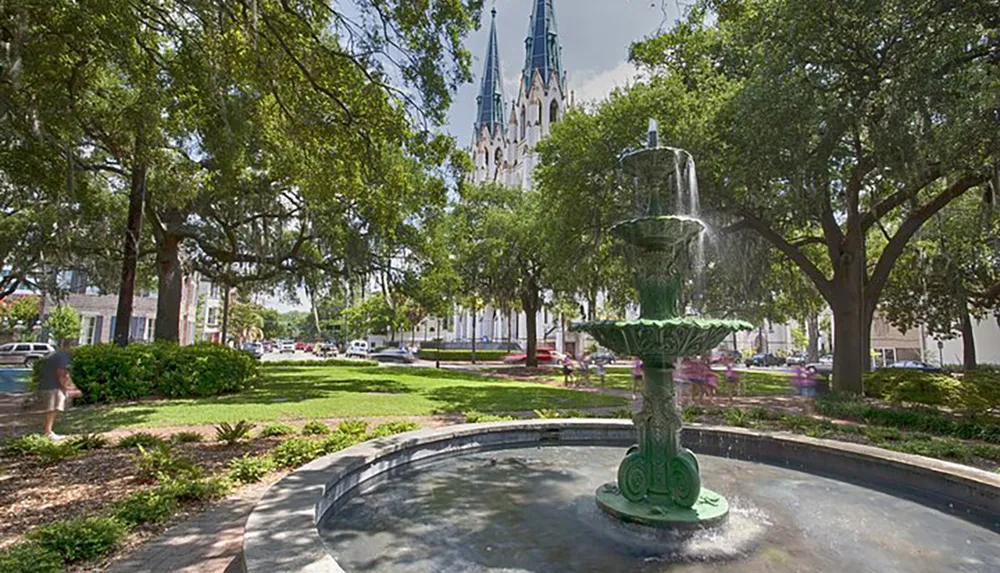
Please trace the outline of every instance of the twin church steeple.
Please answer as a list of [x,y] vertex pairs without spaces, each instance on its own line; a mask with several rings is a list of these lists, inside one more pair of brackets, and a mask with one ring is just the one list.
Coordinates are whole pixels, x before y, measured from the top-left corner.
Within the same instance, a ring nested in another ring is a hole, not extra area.
[[554,9],[554,0],[534,0],[525,46],[525,63],[521,73],[517,98],[508,105],[504,98],[502,69],[500,60],[495,7],[493,10],[486,56],[477,104],[477,111],[472,153],[476,168],[471,177],[474,183],[495,182],[513,186],[519,185],[530,188],[533,169],[537,159],[534,150],[536,143],[549,135],[552,124],[557,122],[567,107],[566,76],[564,72]]

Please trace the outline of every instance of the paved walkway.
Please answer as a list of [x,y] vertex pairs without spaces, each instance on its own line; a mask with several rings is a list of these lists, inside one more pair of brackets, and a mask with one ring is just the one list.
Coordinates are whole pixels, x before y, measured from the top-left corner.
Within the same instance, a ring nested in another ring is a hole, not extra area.
[[254,485],[242,490],[239,495],[228,499],[216,506],[172,527],[111,566],[107,571],[113,573],[233,573],[241,571],[241,550],[245,523],[252,509],[272,482]]

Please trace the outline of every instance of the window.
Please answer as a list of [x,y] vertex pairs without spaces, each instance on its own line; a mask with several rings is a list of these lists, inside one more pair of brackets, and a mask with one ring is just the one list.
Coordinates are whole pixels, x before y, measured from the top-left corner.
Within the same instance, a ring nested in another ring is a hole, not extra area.
[[496,169],[502,168],[503,161],[502,150],[498,147],[495,152],[495,160],[494,164]]
[[536,122],[539,126],[540,125],[542,124],[543,112],[543,105],[541,101],[540,100],[537,104],[537,109]]
[[30,345],[26,344],[19,344],[14,348],[14,352],[29,352],[32,350],[31,349]]
[[0,352],[12,352],[14,348],[14,344],[7,344],[0,346]]
[[34,344],[33,348],[35,352],[47,352],[51,350],[53,350],[52,349],[49,345],[45,344]]
[[550,125],[554,125],[558,121],[558,117],[559,107],[557,100],[552,100],[550,107]]
[[94,338],[96,327],[96,316],[83,316],[81,323],[81,330],[78,342],[81,345],[91,344]]
[[219,307],[208,307],[207,322],[207,326],[211,327],[215,327],[218,325],[219,317]]
[[521,135],[521,140],[526,139],[526,129],[527,125],[526,108],[522,104],[521,115],[520,129]]

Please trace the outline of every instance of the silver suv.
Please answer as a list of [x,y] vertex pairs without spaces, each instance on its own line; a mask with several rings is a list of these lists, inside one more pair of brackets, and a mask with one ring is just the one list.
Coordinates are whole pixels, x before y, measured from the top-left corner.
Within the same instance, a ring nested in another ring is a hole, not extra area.
[[56,351],[55,347],[49,344],[20,342],[18,343],[10,343],[0,346],[0,365],[5,365],[30,366],[37,360],[43,359]]

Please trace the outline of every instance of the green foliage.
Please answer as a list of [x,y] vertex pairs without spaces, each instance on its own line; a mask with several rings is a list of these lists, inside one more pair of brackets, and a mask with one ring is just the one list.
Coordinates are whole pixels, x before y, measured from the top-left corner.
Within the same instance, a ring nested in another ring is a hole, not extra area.
[[489,422],[510,421],[515,420],[514,416],[486,414],[475,411],[465,412],[465,419],[466,423],[484,423]]
[[287,424],[281,423],[272,423],[265,426],[260,432],[259,437],[264,438],[278,437],[293,434],[295,433],[295,429]]
[[134,460],[137,470],[137,477],[141,480],[147,481],[162,480],[179,476],[191,476],[201,474],[200,470],[191,459],[175,453],[170,445],[166,443],[160,443],[148,449],[141,445],[137,445],[138,452],[134,456]]
[[974,444],[971,448],[972,454],[979,457],[996,462],[1000,462],[1000,446],[988,444]]
[[367,432],[368,426],[368,422],[364,420],[342,420],[337,426],[336,431],[347,435],[358,436],[362,436]]
[[22,541],[0,551],[0,573],[60,573],[64,571],[63,558],[56,552],[41,546],[38,542]]
[[234,424],[225,422],[216,426],[216,441],[220,441],[232,445],[244,439],[249,439],[251,431],[254,429],[255,425],[247,420],[242,420]]
[[960,381],[945,374],[923,372],[914,370],[897,368],[887,368],[875,371],[865,376],[865,390],[868,395],[885,399],[897,403],[914,403],[932,405],[961,406]]
[[740,427],[748,427],[752,425],[752,418],[747,411],[739,408],[729,408],[725,410],[725,418],[728,425]]
[[162,523],[168,520],[178,506],[177,499],[160,488],[144,490],[133,493],[117,505],[113,516],[132,527],[148,523]]
[[305,438],[291,438],[278,445],[270,454],[278,468],[292,468],[301,466],[322,455],[322,448],[318,442]]
[[319,445],[322,455],[331,454],[351,446],[365,439],[368,436],[363,435],[340,433],[342,432],[335,432],[321,441]]
[[29,456],[39,458],[43,463],[50,464],[80,454],[84,448],[79,447],[70,440],[56,442],[36,433],[7,440],[3,446],[3,455],[11,457]]
[[82,451],[100,449],[105,448],[108,444],[108,439],[98,434],[91,433],[77,436],[69,440],[70,445],[75,448]]
[[[417,357],[423,360],[434,361],[438,359],[442,361],[457,362],[470,362],[473,358],[471,350],[448,350],[420,349],[417,353]],[[506,351],[488,350],[477,350],[475,354],[475,360],[480,361],[489,362],[500,361],[511,353]]]
[[0,332],[8,334],[14,334],[17,327],[29,332],[39,319],[40,297],[36,296],[19,296],[17,297],[7,297],[0,301]]
[[550,409],[537,409],[533,411],[537,419],[554,419],[563,417],[559,411]]
[[327,435],[331,433],[331,429],[324,423],[318,420],[313,420],[306,423],[301,430],[301,435]]
[[72,563],[95,559],[108,555],[121,544],[128,532],[126,526],[118,519],[106,517],[83,517],[65,521],[59,521],[36,529],[27,536],[29,540],[36,542],[41,547],[60,555],[65,562]]
[[882,408],[847,399],[833,396],[816,400],[816,408],[819,413],[830,417],[861,422],[871,425],[882,426],[946,436],[953,436],[960,439],[973,439],[1000,444],[1000,425],[995,418],[956,418],[937,410],[913,408],[905,409]]
[[155,393],[167,397],[192,397],[211,396],[242,391],[250,387],[257,377],[257,362],[247,354],[224,346],[206,343],[189,346],[163,343],[148,345],[130,345],[124,348],[111,344],[88,345],[74,349],[71,369],[74,382],[83,392],[82,403],[93,403],[140,399]]
[[248,454],[242,457],[231,459],[228,465],[228,478],[235,483],[244,484],[256,483],[276,469],[276,465],[273,459],[267,456],[252,456]]
[[176,477],[166,477],[162,479],[157,489],[162,494],[173,498],[180,502],[203,502],[221,498],[227,494],[232,486],[228,479],[217,477],[195,477],[183,474]]
[[75,340],[79,338],[82,326],[80,314],[76,309],[67,305],[59,305],[48,310],[48,315],[44,327],[51,335],[56,340],[61,344],[71,340]]
[[396,422],[388,422],[377,425],[368,436],[371,438],[382,438],[401,433],[413,431],[420,428],[419,424],[411,421],[398,421]]
[[881,443],[889,441],[899,441],[903,440],[903,435],[901,431],[895,428],[886,428],[874,426],[870,426],[862,429],[861,432],[867,438],[876,443]]
[[880,442],[880,446],[889,449],[906,453],[942,459],[967,462],[972,454],[969,447],[957,440],[950,438],[935,438],[931,440],[907,440],[896,442]]
[[633,415],[632,411],[626,408],[620,408],[611,412],[608,416],[609,418],[624,419],[632,419]]
[[174,443],[194,443],[203,441],[204,437],[201,433],[193,431],[183,431],[171,435],[170,440]]
[[167,443],[161,438],[153,434],[146,432],[137,432],[124,437],[117,442],[116,447],[121,448],[133,448],[139,446],[146,448],[152,448]]

